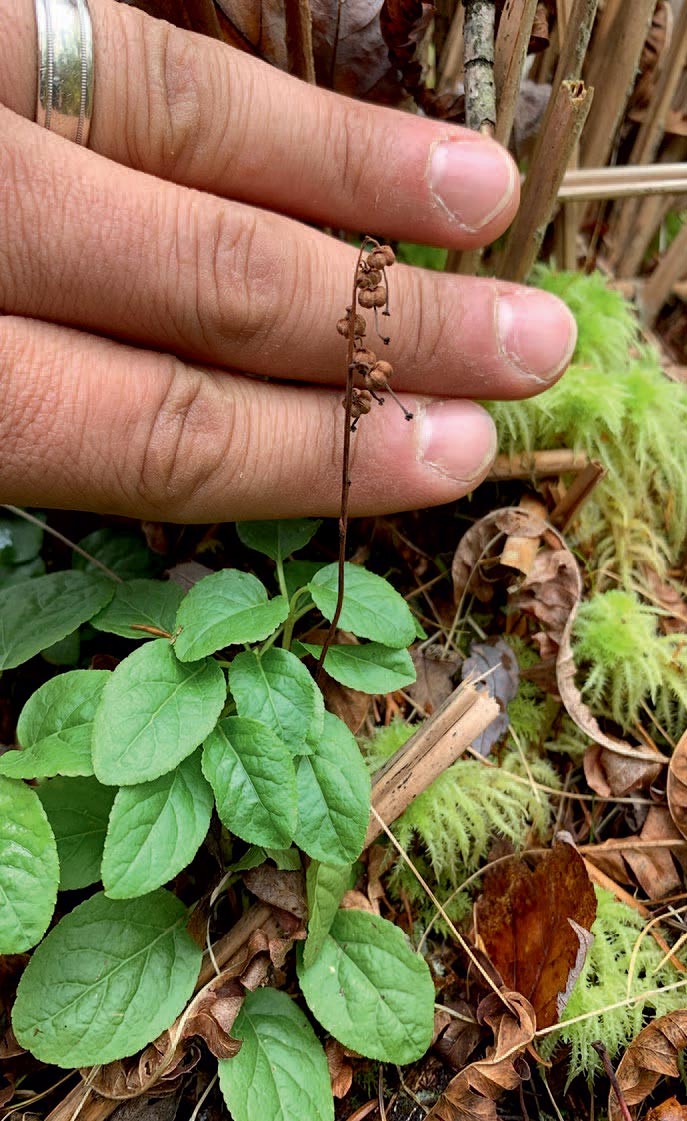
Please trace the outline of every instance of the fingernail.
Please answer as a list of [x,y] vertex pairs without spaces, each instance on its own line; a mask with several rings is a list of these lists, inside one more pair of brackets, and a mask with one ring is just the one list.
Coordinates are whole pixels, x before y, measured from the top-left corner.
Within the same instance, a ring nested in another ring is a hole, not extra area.
[[440,142],[434,148],[430,157],[428,181],[433,197],[452,219],[467,232],[477,232],[498,216],[512,200],[516,183],[516,166],[505,150],[493,142],[456,140]]
[[498,296],[496,303],[496,321],[500,350],[521,372],[538,381],[546,383],[555,379],[569,363],[573,355],[577,339],[577,326],[574,318],[564,303],[555,296],[532,288]]
[[417,460],[452,481],[462,483],[471,483],[483,475],[493,460],[497,447],[497,435],[493,421],[486,411],[472,402],[447,400],[434,402],[427,407],[420,418]]

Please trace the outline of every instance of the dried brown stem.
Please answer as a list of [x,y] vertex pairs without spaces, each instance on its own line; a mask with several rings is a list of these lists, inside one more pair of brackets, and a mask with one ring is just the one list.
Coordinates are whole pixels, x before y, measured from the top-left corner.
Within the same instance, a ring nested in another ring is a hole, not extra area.
[[309,0],[285,0],[284,6],[286,29],[286,42],[289,70],[291,74],[311,84],[316,84],[312,36],[312,14]]
[[618,1102],[619,1108],[624,1121],[633,1121],[631,1114],[628,1107],[605,1045],[600,1041],[596,1041],[591,1044],[601,1058],[605,1072],[611,1084],[614,1093]]
[[507,145],[511,134],[526,55],[538,0],[506,0],[500,19],[494,54],[494,76],[497,110],[495,137],[500,143]]
[[540,134],[538,147],[546,153],[546,158],[533,158],[532,168],[523,190],[521,207],[507,237],[497,268],[498,276],[517,281],[524,280],[535,261],[547,226],[553,215],[559,190],[572,152],[581,134],[592,101],[593,91],[585,86],[583,82],[565,80],[554,97],[554,103],[545,133]]
[[583,452],[576,452],[569,449],[555,449],[532,452],[523,452],[516,455],[503,453],[497,456],[487,477],[491,481],[556,477],[566,473],[583,471],[590,463],[588,455]]
[[353,361],[355,345],[355,321],[357,310],[357,281],[359,267],[368,246],[377,246],[378,242],[366,236],[361,245],[353,274],[351,302],[348,314],[346,389],[344,407],[345,416],[342,461],[341,495],[339,527],[338,585],[336,607],[322,647],[315,674],[315,681],[319,685],[321,681],[326,653],[334,638],[343,605],[345,578],[345,561],[348,521],[348,508],[350,488],[350,458],[353,387]]
[[675,285],[687,276],[687,225],[684,225],[662,257],[658,265],[641,290],[638,297],[638,305],[643,317],[650,323],[654,322],[663,305],[669,297]]
[[[402,746],[373,777],[372,794],[372,805],[382,820],[389,825],[445,770],[462,755],[470,745],[498,715],[499,710],[497,702],[468,683],[459,686],[432,718],[423,724],[415,735]],[[366,847],[380,834],[381,826],[373,815],[365,841]]]
[[553,525],[562,531],[564,531],[572,519],[587,500],[595,488],[599,484],[606,474],[606,469],[600,462],[592,460],[589,464],[579,472],[565,493],[552,512],[549,519]]
[[196,993],[207,984],[216,974],[215,963],[220,970],[224,968],[232,957],[240,950],[254,932],[267,924],[273,913],[272,908],[264,904],[260,903],[252,906],[237,922],[230,930],[213,945],[212,949],[214,960],[206,953],[195,988]]

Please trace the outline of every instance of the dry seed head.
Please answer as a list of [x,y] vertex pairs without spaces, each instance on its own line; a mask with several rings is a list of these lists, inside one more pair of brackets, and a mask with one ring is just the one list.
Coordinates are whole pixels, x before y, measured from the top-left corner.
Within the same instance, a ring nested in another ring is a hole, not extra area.
[[358,298],[360,306],[367,309],[384,307],[387,300],[386,290],[382,285],[369,290],[361,290]]
[[[363,316],[359,314],[355,314],[355,322],[354,333],[355,337],[363,337],[366,333],[366,324]],[[339,334],[346,338],[349,338],[349,317],[346,315],[337,321],[336,328]]]
[[380,285],[382,280],[382,273],[378,270],[370,269],[372,270],[361,271],[357,277],[356,284],[359,289],[372,289]]
[[361,416],[370,412],[372,404],[372,396],[367,390],[363,389],[359,390],[354,388],[352,392],[351,417],[356,420]]
[[393,374],[393,368],[390,363],[380,360],[365,374],[365,385],[367,389],[377,392],[385,391],[389,388],[388,384],[389,380]]
[[364,347],[354,350],[353,361],[353,365],[364,372],[374,366],[377,360],[375,353],[371,349]]
[[370,252],[365,260],[370,269],[381,269],[392,266],[396,260],[394,252],[390,245],[382,245]]

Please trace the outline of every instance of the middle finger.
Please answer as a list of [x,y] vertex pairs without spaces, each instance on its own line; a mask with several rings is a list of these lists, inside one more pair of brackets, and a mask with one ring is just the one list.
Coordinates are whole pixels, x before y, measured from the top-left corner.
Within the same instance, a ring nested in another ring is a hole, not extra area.
[[[344,365],[334,326],[348,302],[356,253],[352,248],[287,218],[170,183],[121,166],[51,135],[7,110],[0,110],[1,161],[0,232],[5,251],[0,260],[0,303],[4,311],[75,325],[170,351],[193,360],[281,378],[334,383],[342,381]],[[398,387],[433,394],[510,398],[533,394],[562,372],[574,348],[575,325],[567,309],[554,296],[495,281],[449,276],[398,266],[391,272],[393,342],[387,355],[396,367]]]

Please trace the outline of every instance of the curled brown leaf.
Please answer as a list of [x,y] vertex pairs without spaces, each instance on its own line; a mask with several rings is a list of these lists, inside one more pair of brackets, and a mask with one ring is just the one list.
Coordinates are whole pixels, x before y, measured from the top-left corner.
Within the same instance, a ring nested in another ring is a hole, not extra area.
[[[646,1026],[629,1045],[622,1058],[616,1072],[618,1083],[628,1105],[639,1105],[652,1092],[661,1077],[675,1078],[679,1076],[678,1055],[687,1047],[687,1009],[680,1009],[660,1017]],[[615,1095],[610,1094],[608,1107],[609,1121],[620,1121],[621,1115]]]
[[687,838],[687,730],[681,738],[674,751],[668,769],[667,792],[668,804],[673,821],[683,837]]

